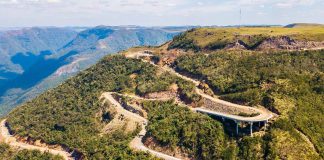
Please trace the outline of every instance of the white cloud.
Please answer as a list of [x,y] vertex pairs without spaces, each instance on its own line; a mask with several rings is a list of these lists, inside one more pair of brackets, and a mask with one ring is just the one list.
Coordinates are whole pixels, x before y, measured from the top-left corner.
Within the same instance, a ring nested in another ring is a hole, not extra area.
[[62,1],[60,0],[47,0],[48,3],[60,3]]
[[0,4],[4,4],[2,5],[9,4],[15,4],[19,2],[16,0],[0,0]]
[[[317,2],[324,1],[322,0],[239,0],[238,4],[242,6],[274,6],[282,8],[298,6],[307,6],[312,5]],[[236,1],[232,0],[230,1],[234,2]]]
[[269,1],[265,0],[239,0],[239,4],[246,5],[256,5],[261,3],[265,3]]
[[202,2],[198,2],[196,3],[200,6],[204,5],[204,3]]
[[[291,19],[296,19],[306,12],[314,13],[315,16],[306,18],[320,20],[320,24],[324,19],[318,17],[324,17],[322,10],[324,10],[323,5],[323,0],[162,0],[71,0],[0,0],[0,21],[9,23],[0,25],[55,25],[60,24],[68,25],[89,24],[93,25],[100,24],[108,24],[112,25],[125,24],[153,25],[170,24],[229,24],[236,23],[240,7],[247,23],[269,23],[271,22],[276,23],[280,22],[281,15],[288,13],[288,16],[293,16]],[[304,6],[315,9],[300,10]],[[263,19],[257,18],[265,14],[268,17]],[[281,22],[288,22],[286,19]]]
[[313,5],[315,2],[315,0],[286,0],[284,1],[280,1],[276,3],[276,6],[283,8],[288,8],[296,6],[306,6]]

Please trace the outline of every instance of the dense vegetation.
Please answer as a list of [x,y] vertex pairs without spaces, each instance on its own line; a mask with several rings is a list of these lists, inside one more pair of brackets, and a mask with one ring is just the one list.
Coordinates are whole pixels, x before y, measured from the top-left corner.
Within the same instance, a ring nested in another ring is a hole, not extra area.
[[[219,93],[223,99],[251,105],[261,105],[265,106],[271,110],[280,114],[283,122],[291,125],[290,130],[285,127],[277,127],[270,133],[273,140],[281,138],[284,136],[288,139],[303,141],[295,135],[296,129],[307,135],[314,144],[321,156],[324,156],[324,148],[323,143],[324,127],[322,121],[324,113],[323,101],[324,101],[323,87],[324,77],[324,50],[320,51],[287,52],[273,53],[251,52],[217,52],[207,56],[203,54],[187,55],[181,57],[176,60],[175,65],[178,70],[192,74],[205,80],[214,91]],[[298,148],[298,145],[290,145],[291,150]],[[271,147],[273,149],[279,147]]]
[[178,88],[177,90],[178,90],[180,97],[184,102],[189,103],[196,103],[198,106],[201,99],[201,96],[196,93],[195,90],[195,85],[192,83],[184,80],[176,76],[170,74],[170,73],[165,72],[160,75],[155,77],[153,77],[144,83],[140,83],[138,87],[136,87],[136,93],[140,95],[146,95],[144,94],[162,91],[173,90],[170,88],[170,84],[176,84]]
[[[223,126],[220,122],[205,115],[191,112],[188,108],[177,105],[172,101],[164,102],[143,102],[143,106],[148,113],[149,124],[147,128],[148,134],[156,140],[163,146],[173,149],[179,149],[197,159],[319,159],[324,156],[324,127],[322,121],[324,110],[323,104],[324,98],[324,50],[314,51],[278,52],[274,53],[242,51],[220,51],[211,53],[211,50],[222,48],[229,43],[238,38],[249,48],[253,48],[269,36],[288,35],[296,39],[323,41],[323,28],[304,29],[275,28],[267,29],[257,28],[253,29],[249,28],[239,29],[231,28],[229,29],[194,29],[179,36],[170,44],[169,49],[180,48],[188,50],[201,51],[207,49],[208,53],[204,52],[184,55],[177,58],[173,65],[178,71],[187,73],[207,83],[209,87],[223,99],[252,106],[261,105],[281,115],[263,136],[245,137],[231,140],[225,133]],[[109,113],[104,112],[107,106],[101,105],[99,98],[102,93],[110,91],[125,93],[135,93],[139,95],[155,92],[171,90],[176,88],[182,99],[188,103],[201,101],[201,97],[195,93],[193,84],[167,73],[159,71],[153,66],[140,60],[130,59],[118,55],[106,57],[96,65],[72,78],[56,88],[43,94],[13,111],[8,117],[8,122],[13,132],[20,136],[27,136],[33,139],[40,139],[50,144],[61,144],[80,151],[86,159],[154,159],[146,153],[132,151],[128,146],[129,141],[138,133],[140,128],[130,133],[126,133],[122,128],[99,136],[105,123],[101,121],[101,117],[110,117]],[[307,141],[307,137],[315,145],[316,152]]]
[[[121,131],[114,133],[110,133],[103,136],[98,136],[104,124],[95,115],[103,110],[98,99],[103,92],[113,91],[120,92],[130,92],[134,93],[140,90],[144,92],[139,86],[156,79],[162,79],[156,73],[156,68],[147,63],[142,62],[134,59],[127,59],[122,56],[108,56],[101,61],[96,65],[85,71],[75,77],[70,79],[58,87],[43,94],[31,101],[18,108],[9,114],[8,121],[14,133],[20,136],[28,136],[34,139],[41,139],[50,144],[63,144],[73,149],[76,148],[88,158],[93,159],[104,157],[114,159],[150,159],[145,153],[134,153],[128,147],[129,141],[135,136],[136,132],[123,135]],[[151,90],[152,91],[158,91],[166,88],[167,84],[160,84],[164,87]],[[166,79],[167,75],[161,75]],[[151,86],[160,86],[154,84]],[[155,82],[160,83],[160,81]]]
[[35,150],[29,151],[31,150],[16,150],[12,148],[11,149],[9,145],[2,143],[0,143],[0,159],[5,160],[63,160],[63,158],[57,155],[53,155],[46,152],[45,153],[41,153],[40,151]]
[[176,36],[169,46],[169,49],[179,48],[187,50],[199,51],[204,50],[211,50],[222,49],[226,46],[233,43],[238,42],[248,49],[254,49],[265,40],[274,37],[288,37],[291,39],[301,41],[324,41],[324,26],[315,26],[313,27],[289,28],[276,27],[266,28],[228,28],[205,28],[193,29],[178,36]]
[[149,124],[147,129],[149,136],[153,136],[161,145],[170,147],[174,149],[174,148],[178,147],[185,152],[197,159],[217,159],[224,158],[224,152],[229,149],[227,146],[226,139],[224,133],[222,124],[205,115],[195,113],[189,110],[188,108],[179,106],[175,104],[171,101],[167,102],[156,102],[148,101],[143,103],[144,108],[148,111],[148,116]]

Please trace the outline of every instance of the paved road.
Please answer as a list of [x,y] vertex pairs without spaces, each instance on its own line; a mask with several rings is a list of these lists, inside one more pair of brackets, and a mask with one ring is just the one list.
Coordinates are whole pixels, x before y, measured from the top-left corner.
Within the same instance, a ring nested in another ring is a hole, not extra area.
[[8,129],[5,124],[6,124],[6,119],[5,119],[3,120],[2,120],[0,125],[1,133],[1,137],[5,143],[6,143],[13,147],[17,147],[22,149],[33,150],[38,150],[42,152],[48,152],[55,155],[59,155],[61,156],[66,160],[73,160],[70,153],[66,152],[67,151],[53,149],[46,147],[41,147],[21,142],[18,142],[16,138],[10,134]]
[[130,98],[143,100],[150,101],[167,101],[173,99],[171,98],[145,98],[135,95],[131,94],[127,94],[113,93],[121,96],[129,97]]
[[247,122],[260,122],[267,121],[273,117],[273,115],[271,112],[264,109],[264,110],[259,109],[247,106],[240,105],[236,104],[226,101],[212,97],[204,93],[200,90],[197,87],[196,91],[198,94],[205,98],[215,102],[226,106],[233,107],[240,109],[243,111],[247,109],[248,109],[256,113],[259,113],[259,115],[252,117],[246,117],[235,115],[214,111],[209,110],[204,108],[194,108],[195,111],[201,112],[205,113],[222,117],[236,121]]
[[[143,143],[142,140],[147,131],[146,130],[147,122],[149,122],[145,118],[140,116],[140,115],[133,113],[123,108],[121,104],[113,98],[112,94],[114,94],[114,92],[107,92],[102,95],[105,97],[105,98],[118,108],[118,110],[122,112],[122,114],[123,114],[128,117],[134,117],[131,119],[142,123],[142,129],[138,135],[130,142],[130,147],[136,150],[145,151],[143,152],[148,152],[157,157],[167,160],[180,160],[180,159],[170,156],[160,152],[155,151],[146,147]],[[136,96],[124,95],[129,97],[141,99],[143,100],[144,99]],[[116,94],[121,95],[123,94],[116,93]]]
[[[247,106],[240,105],[236,104],[226,101],[212,97],[211,96],[206,94],[198,88],[198,87],[200,83],[199,81],[189,77],[183,75],[177,72],[173,69],[167,66],[165,66],[161,67],[150,61],[147,61],[142,59],[143,61],[151,64],[175,75],[181,78],[191,82],[195,84],[196,86],[196,92],[203,97],[219,104],[231,107],[234,107],[243,111],[243,112],[248,109],[259,114],[258,116],[250,117],[246,117],[220,112],[214,111],[204,108],[193,108],[193,110],[204,113],[212,115],[218,116],[237,121],[246,122],[263,122],[267,121],[273,117],[274,115],[270,111],[264,110],[259,109]],[[133,53],[129,54],[132,56],[125,56],[131,58],[138,57],[142,57],[150,54],[143,54],[140,52],[135,52],[137,53]],[[140,54],[137,57],[136,54]]]

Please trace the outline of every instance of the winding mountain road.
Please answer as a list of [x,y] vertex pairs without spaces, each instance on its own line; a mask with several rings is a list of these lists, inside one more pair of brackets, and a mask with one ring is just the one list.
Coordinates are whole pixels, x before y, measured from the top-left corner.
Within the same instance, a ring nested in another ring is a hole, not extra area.
[[[165,71],[175,75],[183,79],[191,82],[195,84],[197,94],[218,104],[225,105],[223,106],[233,107],[235,108],[243,111],[248,109],[249,110],[259,114],[256,116],[251,117],[247,117],[236,115],[230,114],[223,112],[214,111],[204,108],[201,107],[197,108],[193,108],[191,109],[195,111],[217,116],[236,121],[243,122],[266,122],[270,119],[274,117],[273,113],[265,109],[260,109],[252,107],[240,105],[236,104],[216,98],[206,94],[201,90],[198,87],[200,83],[200,81],[191,78],[183,75],[177,72],[173,69],[168,66],[161,66],[157,65],[153,62],[142,59],[143,62],[149,63]],[[126,55],[128,54],[124,55],[129,58],[138,58],[147,56],[150,57],[154,56],[147,53],[146,53],[137,52]]]
[[[241,110],[245,110],[248,109],[253,111],[259,113],[259,115],[252,117],[245,117],[226,113],[214,111],[203,108],[191,108],[193,111],[205,113],[218,116],[236,121],[247,122],[256,122],[267,121],[275,115],[269,111],[236,104],[215,98],[211,96],[206,94],[201,90],[198,87],[200,83],[199,81],[183,75],[177,72],[173,69],[168,66],[159,66],[152,62],[148,61],[142,59],[143,61],[151,64],[175,75],[181,78],[191,82],[195,84],[197,94],[216,103],[224,105],[230,107],[234,107]],[[148,120],[141,116],[125,109],[122,106],[119,102],[115,100],[112,94],[116,94],[142,100],[169,100],[167,99],[147,99],[133,95],[124,95],[119,93],[109,92],[105,92],[102,96],[113,104],[121,113],[130,118],[134,121],[142,124],[142,128],[139,134],[131,141],[130,146],[132,149],[148,152],[157,157],[168,160],[181,160],[179,159],[160,152],[155,151],[146,147],[142,142],[143,138],[146,133],[146,128]],[[6,119],[2,120],[0,125],[1,133],[0,137],[6,143],[13,147],[31,150],[38,150],[42,152],[48,152],[55,155],[59,155],[68,160],[74,160],[71,154],[63,150],[58,150],[47,147],[43,147],[27,144],[28,143],[18,142],[14,136],[10,134],[8,129],[6,125]],[[136,58],[149,56],[151,57],[152,55],[145,53],[145,54],[139,52],[131,54],[125,56],[129,58]]]
[[247,109],[257,113],[260,113],[256,116],[250,117],[246,117],[235,115],[225,113],[214,111],[209,110],[204,108],[193,108],[193,110],[205,113],[222,117],[236,121],[247,122],[263,122],[267,121],[273,117],[273,113],[264,109],[264,110],[247,106],[240,105],[236,104],[226,101],[212,97],[202,92],[200,89],[196,88],[196,92],[201,96],[214,102],[220,104],[230,107],[234,107],[242,110],[246,110]]
[[17,148],[25,149],[30,150],[38,150],[42,152],[48,152],[54,155],[58,155],[62,156],[65,160],[72,160],[74,159],[71,154],[65,151],[61,150],[52,149],[47,147],[43,147],[32,145],[25,143],[17,141],[17,140],[14,136],[10,134],[9,130],[6,125],[6,119],[5,119],[3,120],[2,120],[0,125],[1,133],[1,140],[5,143],[6,143],[12,147]]
[[[167,160],[180,160],[180,159],[170,156],[160,152],[155,151],[146,147],[143,143],[142,140],[146,133],[146,128],[148,120],[143,117],[142,117],[139,115],[129,111],[123,108],[121,104],[117,101],[115,99],[112,95],[113,94],[123,95],[122,94],[111,92],[107,92],[102,95],[109,101],[116,107],[117,107],[119,111],[127,117],[132,117],[131,119],[141,123],[142,124],[142,128],[139,134],[131,141],[129,146],[134,149],[137,150],[141,151],[148,152],[157,157]],[[145,99],[135,96],[130,96],[130,97],[143,100]],[[130,95],[126,95],[124,96],[128,96]]]

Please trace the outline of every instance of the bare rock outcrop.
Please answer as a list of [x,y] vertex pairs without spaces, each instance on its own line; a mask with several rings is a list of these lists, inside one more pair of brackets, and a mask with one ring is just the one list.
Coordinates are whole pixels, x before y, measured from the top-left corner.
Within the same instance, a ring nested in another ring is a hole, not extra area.
[[258,44],[252,47],[248,45],[244,42],[242,40],[238,40],[232,43],[230,43],[223,49],[228,50],[255,50],[259,51],[280,50],[286,50],[290,51],[295,50],[307,50],[320,49],[324,49],[324,41],[320,42],[314,41],[306,41],[296,40],[288,36],[276,36],[268,38],[267,38],[262,41]]
[[304,50],[309,49],[324,48],[324,42],[306,41],[301,41],[295,40],[287,36],[282,36],[278,37],[272,37],[265,40],[258,46],[257,45],[256,50]]

